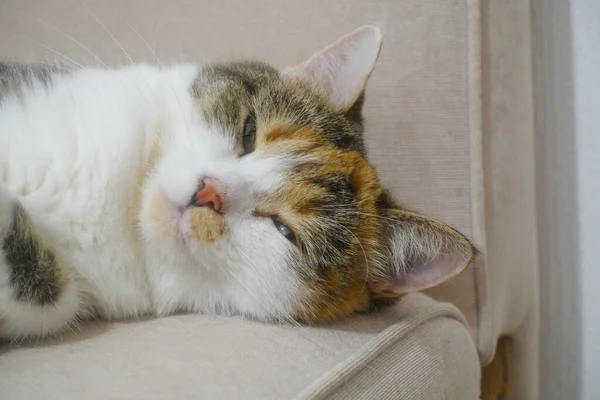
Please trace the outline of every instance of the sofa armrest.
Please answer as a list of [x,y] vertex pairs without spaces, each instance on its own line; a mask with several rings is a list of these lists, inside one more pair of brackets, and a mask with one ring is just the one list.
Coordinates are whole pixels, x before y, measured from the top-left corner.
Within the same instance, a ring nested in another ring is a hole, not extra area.
[[6,344],[0,347],[0,385],[3,399],[162,399],[166,398],[187,399],[293,399],[452,399],[469,400],[479,398],[480,366],[475,345],[460,311],[454,306],[434,300],[422,294],[414,293],[406,296],[395,306],[374,314],[358,316],[320,327],[266,324],[235,317],[200,315],[182,315],[133,323],[123,322],[90,324],[72,335],[45,341],[39,344]]
[[410,295],[413,311],[409,317],[389,327],[352,356],[341,363],[304,390],[297,398],[304,399],[456,399],[479,399],[481,372],[477,349],[469,331],[459,311],[452,306],[437,302],[420,295]]

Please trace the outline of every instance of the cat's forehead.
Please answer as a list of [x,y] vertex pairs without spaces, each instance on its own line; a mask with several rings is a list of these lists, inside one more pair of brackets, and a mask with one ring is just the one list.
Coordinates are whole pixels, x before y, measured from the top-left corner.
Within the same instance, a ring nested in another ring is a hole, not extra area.
[[257,210],[258,214],[279,216],[294,229],[313,257],[304,258],[312,264],[323,263],[333,266],[344,261],[350,249],[359,246],[354,239],[362,214],[376,212],[376,205],[381,189],[374,168],[366,159],[362,138],[362,121],[351,110],[340,111],[329,103],[326,96],[299,82],[286,80],[276,69],[262,63],[243,62],[211,66],[202,71],[192,89],[207,121],[220,126],[219,130],[240,141],[244,122],[250,113],[255,117],[257,134],[254,151],[250,158],[252,163],[259,163],[269,159],[283,158],[294,159],[282,173],[283,178],[274,190],[260,195]]
[[244,61],[213,65],[204,68],[194,83],[192,91],[205,117],[209,122],[219,124],[224,131],[234,132],[239,130],[248,113],[253,113],[256,118],[257,130],[265,136],[273,129],[280,135],[284,133],[290,135],[301,130],[310,131],[338,148],[348,151],[352,150],[364,153],[364,146],[362,136],[363,128],[359,110],[342,112],[331,105],[324,94],[318,92],[301,82],[283,78],[278,70],[264,63]]

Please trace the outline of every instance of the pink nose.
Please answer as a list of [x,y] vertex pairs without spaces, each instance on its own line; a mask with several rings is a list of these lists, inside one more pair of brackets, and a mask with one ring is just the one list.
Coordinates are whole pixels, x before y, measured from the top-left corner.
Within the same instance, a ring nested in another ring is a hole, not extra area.
[[221,211],[223,203],[221,198],[217,191],[214,181],[210,178],[204,178],[202,182],[203,184],[201,188],[194,196],[194,205],[199,206],[203,206],[208,207],[217,211]]

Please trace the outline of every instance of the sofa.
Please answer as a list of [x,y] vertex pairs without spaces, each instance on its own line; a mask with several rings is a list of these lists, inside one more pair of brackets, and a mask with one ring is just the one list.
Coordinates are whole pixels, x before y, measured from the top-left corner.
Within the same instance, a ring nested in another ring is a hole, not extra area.
[[382,29],[385,41],[367,90],[364,108],[367,150],[387,188],[407,207],[444,221],[467,235],[482,252],[473,265],[456,277],[424,293],[409,293],[395,306],[375,314],[359,315],[324,326],[300,326],[265,324],[241,318],[209,315],[183,315],[137,321],[93,322],[72,333],[38,343],[13,343],[0,346],[0,398],[7,399],[446,399],[508,398],[534,400],[538,398],[538,270],[535,198],[529,1],[509,0],[230,0],[224,1],[113,0],[1,0],[0,5],[0,58],[21,61],[73,61],[85,65],[125,65],[131,62],[217,61],[251,56],[282,67],[296,63],[359,25],[374,24]]

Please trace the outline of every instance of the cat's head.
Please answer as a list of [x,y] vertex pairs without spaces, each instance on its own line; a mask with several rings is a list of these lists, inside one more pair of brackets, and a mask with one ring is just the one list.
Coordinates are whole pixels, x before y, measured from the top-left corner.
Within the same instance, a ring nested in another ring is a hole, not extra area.
[[459,273],[472,261],[476,250],[463,235],[441,222],[407,211],[391,199],[365,155],[361,110],[365,86],[377,59],[381,43],[381,33],[377,27],[363,27],[347,35],[296,67],[281,71],[261,63],[243,62],[214,65],[203,68],[190,89],[196,115],[186,123],[185,133],[172,132],[164,139],[154,171],[149,178],[141,215],[144,232],[161,253],[172,259],[172,269],[182,268],[190,288],[207,291],[212,306],[263,319],[293,318],[310,323],[338,318],[396,298],[408,292],[432,287]]

